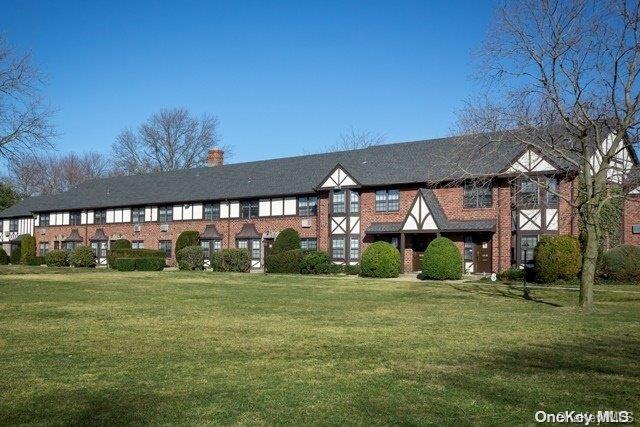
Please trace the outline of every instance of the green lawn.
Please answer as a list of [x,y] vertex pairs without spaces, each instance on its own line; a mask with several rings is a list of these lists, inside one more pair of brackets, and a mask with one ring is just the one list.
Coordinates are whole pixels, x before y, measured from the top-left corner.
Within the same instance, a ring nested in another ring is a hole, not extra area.
[[98,423],[349,424],[452,424],[459,420],[466,424],[532,423],[534,411],[630,409],[640,416],[640,288],[607,286],[599,289],[637,292],[597,292],[598,313],[586,317],[575,310],[576,292],[554,289],[533,291],[536,301],[523,301],[520,291],[486,283],[452,284],[333,278],[173,272],[123,273],[107,271],[49,270],[45,268],[16,269],[0,268],[0,424],[37,423],[74,424]]

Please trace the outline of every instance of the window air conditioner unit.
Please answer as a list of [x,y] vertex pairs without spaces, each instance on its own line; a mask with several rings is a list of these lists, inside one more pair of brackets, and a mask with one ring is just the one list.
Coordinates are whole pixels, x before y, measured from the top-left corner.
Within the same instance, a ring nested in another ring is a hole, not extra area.
[[41,228],[40,230],[40,234],[43,235],[45,235],[47,231],[47,229],[45,228]]
[[161,224],[160,227],[160,231],[163,232],[168,232],[169,230],[169,225],[167,224]]
[[134,224],[133,229],[134,232],[140,232],[141,230],[141,225],[139,224]]
[[9,237],[10,236],[10,232],[9,231],[5,231],[4,235],[6,236],[4,237]]
[[301,226],[304,228],[310,228],[311,226],[311,219],[309,218],[305,218],[301,219]]

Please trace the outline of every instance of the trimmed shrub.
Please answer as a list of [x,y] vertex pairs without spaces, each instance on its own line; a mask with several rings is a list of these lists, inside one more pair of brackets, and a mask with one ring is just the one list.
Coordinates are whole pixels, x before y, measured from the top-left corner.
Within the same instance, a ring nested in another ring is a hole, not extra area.
[[[119,271],[134,271],[136,267],[136,263],[137,259],[136,258],[115,258],[111,265],[112,268]],[[143,258],[138,258],[139,260]]]
[[19,245],[12,245],[12,247],[10,257],[10,261],[12,265],[16,265],[20,264],[21,256],[21,246]]
[[291,228],[286,228],[279,233],[274,242],[272,250],[273,253],[278,252],[282,252],[291,250],[300,249],[301,246],[300,237],[297,231]]
[[397,277],[400,272],[401,262],[400,253],[394,246],[387,242],[379,241],[368,246],[363,253],[360,262],[361,275],[365,277],[378,277],[382,278]]
[[581,269],[582,263],[579,240],[570,235],[554,236],[545,235],[541,237],[534,251],[534,266],[536,281],[543,283],[550,283],[560,279],[568,280],[576,277]]
[[348,275],[359,275],[360,273],[360,266],[358,265],[345,265],[344,268],[344,273]]
[[9,264],[10,260],[9,256],[3,248],[0,248],[0,265],[5,265]]
[[438,237],[431,241],[423,255],[422,262],[422,274],[423,278],[437,280],[453,280],[462,278],[463,264],[460,252],[453,241],[445,237]]
[[33,256],[35,257],[31,257],[26,260],[26,265],[35,266],[40,266],[46,264],[46,261],[44,256]]
[[640,281],[640,247],[629,245],[621,245],[604,252],[601,262],[601,273],[605,278],[623,281],[632,281],[636,283]]
[[135,270],[142,271],[162,271],[165,266],[165,259],[155,258],[151,258],[138,258],[134,259],[135,263]]
[[513,281],[519,281],[523,280],[524,276],[524,269],[519,268],[515,267],[513,267],[500,273],[500,277],[502,280]]
[[127,249],[131,249],[131,243],[129,240],[122,238],[124,239],[118,239],[111,245],[110,249],[112,250]]
[[69,264],[74,267],[95,267],[96,264],[94,251],[91,247],[87,246],[78,246],[70,252],[68,256]]
[[68,266],[67,252],[62,250],[53,250],[46,254],[45,260],[48,267],[61,267]]
[[107,261],[109,266],[113,265],[114,260],[118,258],[161,258],[164,263],[165,258],[165,254],[163,250],[143,249],[122,249],[118,250],[109,250],[107,254]]
[[320,251],[313,251],[307,253],[301,261],[300,270],[302,274],[330,274],[332,271],[333,262],[327,253]]
[[183,247],[176,255],[178,260],[178,266],[180,270],[204,270],[204,251],[202,247],[198,245]]
[[269,273],[280,273],[299,274],[301,271],[302,262],[306,254],[300,249],[295,249],[293,250],[288,250],[281,252],[274,251],[265,258],[265,270]]
[[21,253],[20,258],[20,263],[26,265],[34,265],[29,262],[34,262],[33,259],[36,255],[36,240],[34,236],[28,235],[22,235],[21,240],[20,249]]
[[215,252],[211,255],[211,266],[214,271],[225,272],[248,272],[251,267],[251,260],[249,251],[245,249],[230,248],[232,249],[225,249]]
[[180,254],[181,250],[187,247],[199,245],[199,234],[197,231],[189,230],[185,230],[179,235],[176,241],[175,248],[176,259],[179,263],[181,255]]

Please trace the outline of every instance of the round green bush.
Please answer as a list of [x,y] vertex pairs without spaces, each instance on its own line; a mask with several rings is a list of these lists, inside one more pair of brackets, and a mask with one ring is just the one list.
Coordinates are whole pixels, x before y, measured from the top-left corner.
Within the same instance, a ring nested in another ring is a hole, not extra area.
[[399,275],[401,266],[401,259],[399,251],[390,243],[379,241],[368,246],[363,253],[360,262],[360,275],[366,277],[376,277],[383,278],[396,277]]
[[180,259],[180,254],[181,250],[187,247],[194,246],[199,246],[199,234],[197,231],[189,230],[185,230],[179,235],[176,241],[175,251],[176,255],[176,259],[179,263]]
[[606,278],[622,281],[630,281],[636,283],[640,282],[640,247],[629,245],[621,245],[604,252],[601,261],[601,274]]
[[215,252],[211,255],[211,267],[213,271],[226,272],[246,272],[250,271],[251,265],[251,259],[249,251],[246,249],[230,248],[229,249],[225,249]]
[[203,248],[199,245],[194,245],[182,248],[176,255],[178,262],[178,266],[180,270],[204,270],[204,252]]
[[30,235],[26,234],[21,236],[21,240],[20,249],[21,247],[20,263],[24,265],[33,265],[33,260],[36,256],[36,238]]
[[114,269],[118,271],[134,271],[136,268],[136,260],[140,258],[115,258],[112,262],[110,266]]
[[281,252],[291,250],[300,249],[301,246],[299,233],[295,230],[291,228],[286,228],[280,232],[275,240],[272,250],[274,252]]
[[149,257],[151,258],[138,258],[134,259],[135,263],[135,270],[142,271],[162,271],[165,266],[165,258]]
[[0,248],[0,265],[8,265],[10,261],[9,257],[5,250],[2,248]]
[[131,242],[128,240],[123,238],[121,239],[117,239],[110,247],[111,250],[127,249],[131,249]]
[[305,254],[301,249],[295,249],[279,252],[273,252],[265,257],[265,268],[266,272],[271,273],[299,274],[301,271],[301,267]]
[[332,271],[333,262],[329,256],[326,252],[318,251],[313,251],[307,253],[302,260],[300,267],[300,272],[303,274],[330,274]]
[[50,267],[61,267],[68,266],[68,261],[67,252],[62,250],[52,250],[45,256],[46,265]]
[[427,279],[440,280],[455,280],[462,278],[463,264],[461,254],[459,250],[456,246],[453,241],[445,237],[436,237],[428,246],[423,255],[422,262],[422,276]]
[[12,265],[16,265],[20,264],[21,258],[21,246],[19,245],[12,245],[11,250],[10,257],[10,261]]
[[96,264],[94,251],[91,247],[87,246],[78,246],[69,253],[68,258],[69,264],[74,267],[95,267]]
[[523,280],[524,276],[524,269],[519,268],[515,267],[513,267],[500,273],[500,277],[502,280],[511,281],[519,281]]
[[545,235],[540,237],[539,241],[534,251],[534,266],[536,281],[543,283],[550,283],[559,279],[568,280],[577,277],[582,265],[582,260],[579,240],[573,236],[567,235],[554,236],[550,235]]

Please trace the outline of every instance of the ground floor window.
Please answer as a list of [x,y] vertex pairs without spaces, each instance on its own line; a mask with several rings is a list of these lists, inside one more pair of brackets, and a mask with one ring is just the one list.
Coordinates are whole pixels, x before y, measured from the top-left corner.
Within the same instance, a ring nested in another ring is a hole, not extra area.
[[140,240],[133,240],[135,241],[131,241],[131,245],[132,249],[144,249],[144,241]]
[[217,240],[202,240],[200,243],[203,250],[205,260],[206,259],[210,259],[212,253],[214,253],[221,250],[221,240],[215,239]]
[[306,250],[317,250],[317,239],[313,238],[302,238],[301,241],[301,249]]
[[472,236],[465,236],[464,247],[464,261],[467,262],[473,262],[473,240]]
[[79,242],[70,241],[68,242],[63,242],[62,245],[62,249],[66,251],[71,251],[75,249],[76,247],[80,245]]
[[92,241],[91,246],[95,255],[97,259],[102,259],[106,258],[107,252],[107,242],[93,242]]
[[161,240],[160,239],[158,248],[161,250],[165,252],[165,257],[169,259],[172,255],[172,244],[171,240]]
[[384,241],[389,243],[393,245],[396,249],[400,249],[400,245],[399,244],[400,240],[399,236],[395,235],[375,235],[373,239],[374,242],[380,241]]
[[345,241],[344,237],[334,237],[332,240],[332,258],[335,259],[344,259],[345,255]]
[[40,256],[46,256],[49,251],[49,243],[47,242],[41,242],[39,245],[39,252]]
[[248,249],[250,252],[252,260],[261,260],[261,241],[258,239],[237,239],[236,244],[237,248],[244,249]]
[[359,249],[360,245],[359,236],[354,236],[350,237],[350,260],[358,260],[359,258]]

